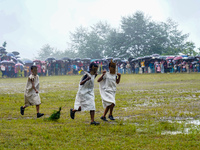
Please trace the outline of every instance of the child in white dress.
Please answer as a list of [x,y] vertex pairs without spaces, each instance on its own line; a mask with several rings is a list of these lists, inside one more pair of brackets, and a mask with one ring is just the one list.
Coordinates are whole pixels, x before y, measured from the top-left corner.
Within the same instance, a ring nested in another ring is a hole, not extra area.
[[31,74],[28,78],[28,80],[26,86],[24,95],[25,105],[20,107],[20,111],[21,115],[24,115],[24,112],[25,108],[31,105],[36,105],[37,117],[38,118],[39,118],[44,115],[43,113],[39,113],[39,107],[41,103],[41,102],[39,94],[39,76],[37,74],[37,66],[31,66]]
[[94,84],[94,79],[95,79],[97,75],[97,71],[98,67],[95,63],[91,63],[89,67],[89,73],[87,72],[84,74],[80,81],[79,88],[76,97],[74,105],[74,109],[70,109],[70,116],[73,120],[75,117],[75,112],[78,111],[90,111],[91,121],[90,125],[99,125],[99,122],[95,122],[94,119],[95,111],[95,107]]
[[106,116],[107,113],[110,109],[109,117],[107,117],[111,120],[115,120],[112,114],[114,106],[115,106],[115,101],[116,87],[116,83],[119,84],[121,76],[121,74],[119,73],[116,74],[116,64],[112,62],[112,59],[111,62],[109,64],[109,72],[103,71],[103,73],[101,77],[98,80],[100,87],[100,92],[102,100],[103,106],[105,108],[103,116],[101,118],[102,120],[107,121]]

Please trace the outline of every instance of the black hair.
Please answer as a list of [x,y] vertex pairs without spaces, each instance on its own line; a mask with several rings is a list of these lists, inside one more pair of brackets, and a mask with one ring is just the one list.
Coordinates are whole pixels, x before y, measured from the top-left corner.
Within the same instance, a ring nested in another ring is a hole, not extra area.
[[89,67],[90,68],[92,68],[92,66],[97,67],[99,66],[93,62],[92,62]]
[[[109,64],[109,68],[111,65],[111,61]],[[116,66],[115,65],[115,67],[116,67]]]
[[31,70],[35,69],[33,68],[38,68],[36,67],[38,66],[35,65],[31,66]]

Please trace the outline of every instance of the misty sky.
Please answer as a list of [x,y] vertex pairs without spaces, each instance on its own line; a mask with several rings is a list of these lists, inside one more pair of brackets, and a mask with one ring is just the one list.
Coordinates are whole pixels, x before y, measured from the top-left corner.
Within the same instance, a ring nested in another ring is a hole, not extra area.
[[152,17],[152,20],[165,22],[168,17],[179,24],[179,29],[185,34],[189,32],[190,36],[187,41],[193,41],[198,49],[200,46],[200,24],[200,8],[199,10],[200,0],[122,0],[0,0],[0,47],[5,40],[8,43],[6,48],[8,52],[16,51],[20,52],[21,58],[27,58],[32,59],[37,56],[38,51],[46,44],[59,50],[65,50],[67,46],[67,42],[69,41],[69,32],[73,32],[75,28],[81,26],[88,27],[100,21],[105,21],[113,27],[118,28],[120,24],[121,17],[134,14],[138,10],[143,12],[147,15]]

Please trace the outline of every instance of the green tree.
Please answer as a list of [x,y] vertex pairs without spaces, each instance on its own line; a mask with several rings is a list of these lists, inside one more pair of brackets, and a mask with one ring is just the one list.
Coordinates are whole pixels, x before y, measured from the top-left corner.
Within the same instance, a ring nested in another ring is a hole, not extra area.
[[165,32],[167,36],[167,40],[164,46],[165,50],[163,53],[167,54],[171,54],[176,55],[181,52],[182,52],[183,47],[184,49],[186,39],[188,38],[189,34],[182,34],[182,31],[179,31],[178,28],[178,24],[170,19],[169,18],[165,24]]
[[81,26],[82,27],[76,28],[76,29],[74,33],[71,33],[71,38],[70,36],[71,42],[71,50],[79,56],[79,57],[84,58],[88,57],[93,59],[97,58],[101,58],[104,56],[104,52],[105,52],[107,48],[106,41],[107,38],[111,29],[109,25],[106,23],[98,22],[98,23],[92,26],[88,29]]
[[7,44],[7,42],[6,41],[1,45],[5,48]]
[[183,49],[183,53],[184,53],[191,56],[196,56],[198,53],[194,50],[195,48],[196,47],[194,42],[186,42]]
[[71,33],[71,45],[70,49],[73,53],[82,58],[85,57],[95,58],[110,57],[108,56],[115,57],[127,57],[125,58],[133,57],[137,57],[141,56],[150,55],[156,53],[163,55],[166,54],[175,55],[182,52],[186,40],[189,35],[185,34],[178,30],[178,24],[170,19],[167,20],[167,22],[158,22],[152,21],[149,16],[145,16],[143,12],[138,11],[134,14],[126,17],[122,17],[120,29],[116,29],[112,28],[106,23],[100,22],[90,27],[89,29],[81,27],[77,28],[74,33]]
[[104,57],[110,57],[119,58],[123,57],[122,58],[127,56],[126,51],[126,49],[124,47],[125,40],[125,36],[124,36],[125,34],[119,32],[115,29],[112,29],[109,34],[106,41],[106,49],[103,54]]
[[45,61],[44,60],[48,57],[55,57],[54,54],[54,48],[53,48],[48,44],[47,44],[43,46],[38,53],[38,55],[37,59]]

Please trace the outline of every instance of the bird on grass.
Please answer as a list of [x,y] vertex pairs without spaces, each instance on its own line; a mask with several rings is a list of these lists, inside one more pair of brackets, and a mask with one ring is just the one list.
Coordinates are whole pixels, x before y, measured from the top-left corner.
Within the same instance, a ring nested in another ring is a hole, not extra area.
[[50,117],[49,116],[48,120],[58,120],[60,118],[60,114],[61,108],[60,106],[59,111],[54,111]]

